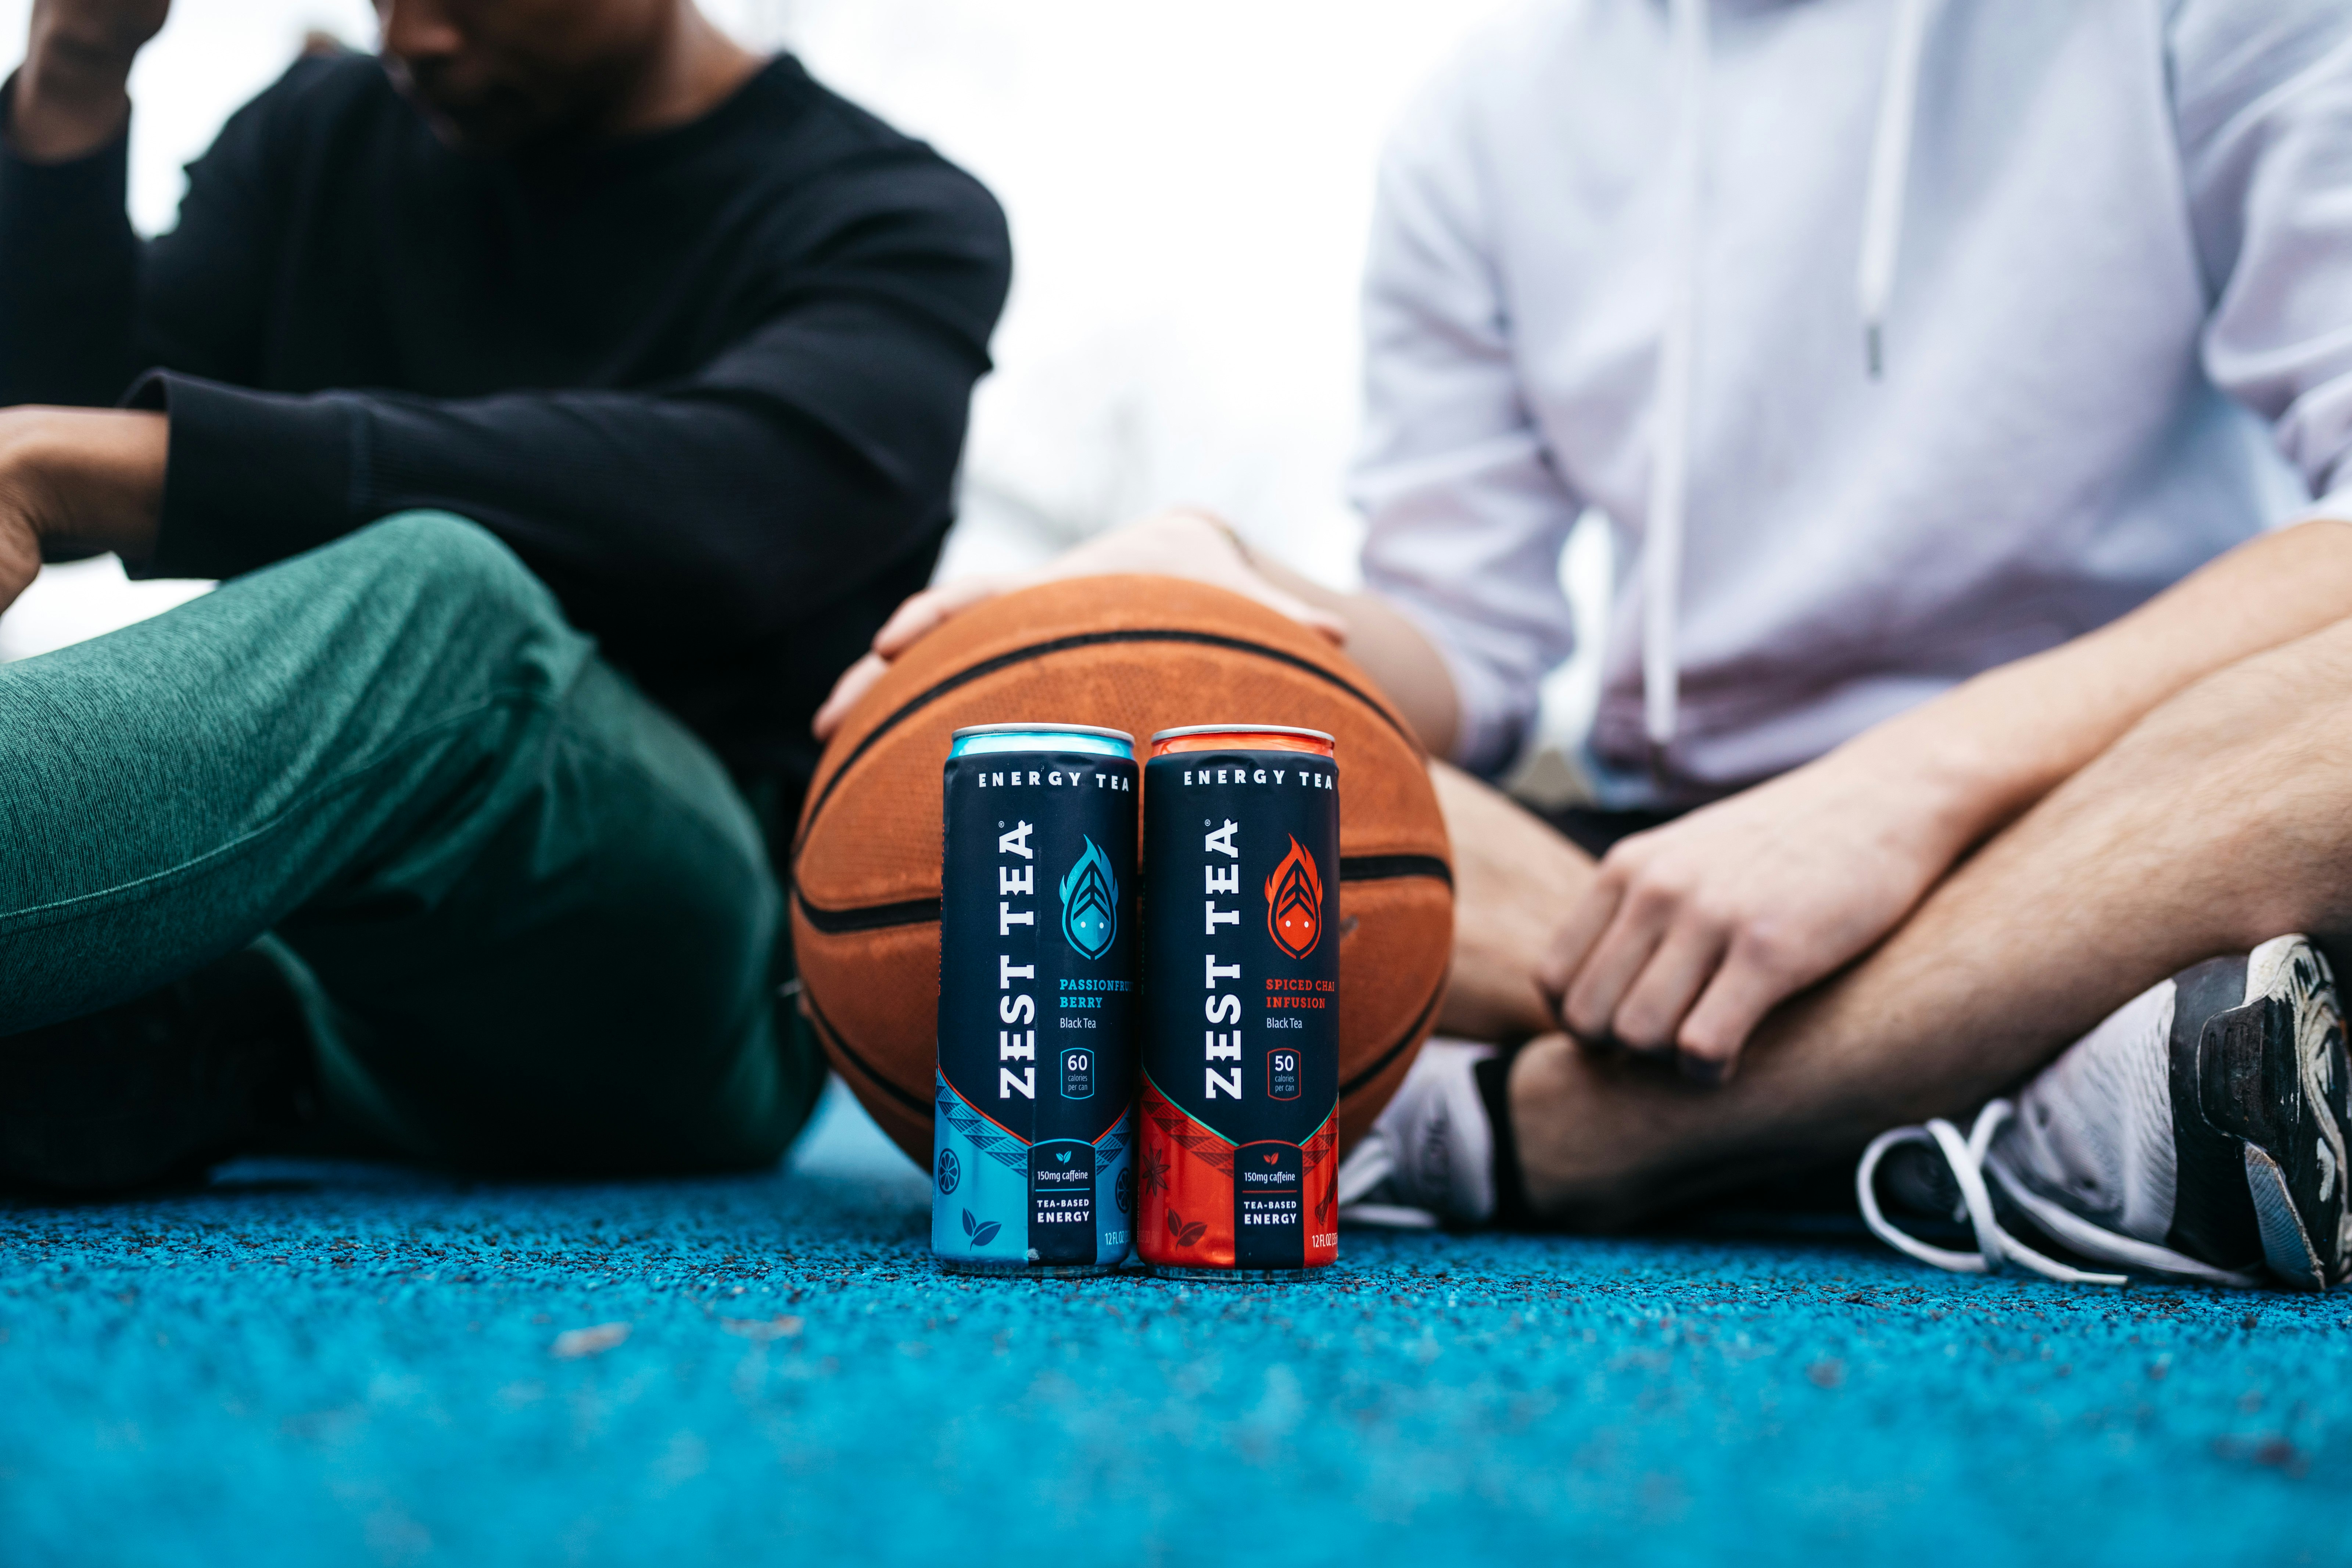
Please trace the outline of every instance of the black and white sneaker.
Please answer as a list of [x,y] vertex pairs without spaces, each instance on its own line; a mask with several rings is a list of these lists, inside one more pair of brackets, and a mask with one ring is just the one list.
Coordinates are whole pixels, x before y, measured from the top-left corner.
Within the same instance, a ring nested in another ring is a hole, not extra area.
[[215,1163],[294,1133],[314,1121],[318,1104],[314,1058],[298,999],[275,963],[248,948],[147,995],[88,1016],[0,1038],[0,1188],[97,1195],[192,1179]]
[[1424,1043],[1402,1085],[1367,1135],[1349,1152],[1337,1175],[1341,1223],[1392,1228],[1478,1226],[1491,1220],[1496,1208],[1493,1132],[1475,1078],[1475,1064],[1494,1055],[1492,1046],[1433,1038]]
[[[2328,962],[2305,937],[2288,934],[2243,954],[2197,964],[2128,1002],[2036,1077],[2016,1100],[1987,1104],[1966,1137],[1942,1119],[1882,1134],[1865,1152],[1856,1176],[1864,1218],[1884,1240],[1920,1260],[1959,1271],[1997,1271],[2010,1262],[2065,1281],[2122,1284],[2123,1275],[2087,1272],[2050,1258],[2020,1241],[2001,1221],[2021,1218],[2074,1255],[2133,1270],[2229,1286],[2274,1283],[2317,1291],[2344,1282],[2352,1268],[2352,1206],[2347,1204],[2347,1058],[2345,1021]],[[1977,1253],[1932,1247],[1889,1223],[1879,1203],[1879,1166],[1908,1144],[1937,1153],[1954,1197],[1952,1216],[1974,1229]]]

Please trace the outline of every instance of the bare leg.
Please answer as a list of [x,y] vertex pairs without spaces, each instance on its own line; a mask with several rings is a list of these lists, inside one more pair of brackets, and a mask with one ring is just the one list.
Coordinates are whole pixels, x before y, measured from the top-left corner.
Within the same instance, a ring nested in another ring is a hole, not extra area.
[[1535,978],[1546,949],[1593,873],[1594,863],[1586,854],[1513,801],[1447,764],[1433,763],[1431,772],[1454,847],[1456,910],[1453,972],[1436,1032],[1472,1039],[1522,1040],[1557,1026]]
[[[1589,1057],[1559,1034],[1534,1042],[1515,1063],[1509,1091],[1523,1168],[1537,1211],[1564,1223],[1611,1226],[1773,1169],[1854,1149],[1886,1125],[1965,1110],[2029,1073],[2133,994],[2191,963],[2295,930],[2323,937],[2352,933],[2352,623],[2343,623],[2210,677],[2168,702],[1950,875],[1901,929],[1855,967],[1772,1016],[1734,1081],[1714,1089],[1686,1085],[1644,1063]],[[1509,867],[1518,850],[1489,844],[1464,859]]]

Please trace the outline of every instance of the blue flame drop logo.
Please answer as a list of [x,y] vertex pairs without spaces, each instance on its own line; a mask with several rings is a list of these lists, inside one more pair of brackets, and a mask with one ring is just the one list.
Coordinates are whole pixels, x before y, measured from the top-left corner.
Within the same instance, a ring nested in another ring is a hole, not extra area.
[[1062,930],[1075,951],[1090,959],[1098,959],[1107,952],[1116,935],[1118,885],[1107,856],[1087,837],[1082,854],[1058,885],[1063,906]]

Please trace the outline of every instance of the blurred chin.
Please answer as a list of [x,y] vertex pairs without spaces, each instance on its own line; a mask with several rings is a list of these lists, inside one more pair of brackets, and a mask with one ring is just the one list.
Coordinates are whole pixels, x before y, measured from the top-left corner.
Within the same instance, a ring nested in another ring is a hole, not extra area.
[[436,137],[451,148],[476,153],[504,153],[544,137],[550,128],[527,102],[502,94],[471,100],[453,100],[421,93],[410,95]]
[[425,105],[423,115],[439,140],[455,150],[481,153],[494,153],[507,150],[518,138],[499,117],[436,105]]
[[429,69],[421,74],[398,59],[387,58],[384,64],[394,85],[420,113],[437,138],[449,147],[472,153],[493,153],[509,151],[543,137],[553,130],[552,119],[523,93],[495,86],[475,92],[457,91],[441,73]]

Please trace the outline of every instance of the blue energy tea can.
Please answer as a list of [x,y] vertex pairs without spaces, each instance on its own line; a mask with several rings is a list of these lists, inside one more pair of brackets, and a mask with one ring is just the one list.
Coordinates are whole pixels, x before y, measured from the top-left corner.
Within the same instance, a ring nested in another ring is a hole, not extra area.
[[1086,726],[1019,723],[956,729],[946,766],[931,1250],[950,1270],[1065,1275],[1116,1269],[1129,1256],[1131,1241],[1136,955],[1141,942],[1135,917],[1139,774],[1129,734]]
[[1139,1115],[1137,1248],[1157,1273],[1212,1279],[1291,1280],[1337,1259],[1339,921],[1338,767],[1329,734],[1276,726],[1216,726],[1155,733],[1145,773],[1145,997]]

